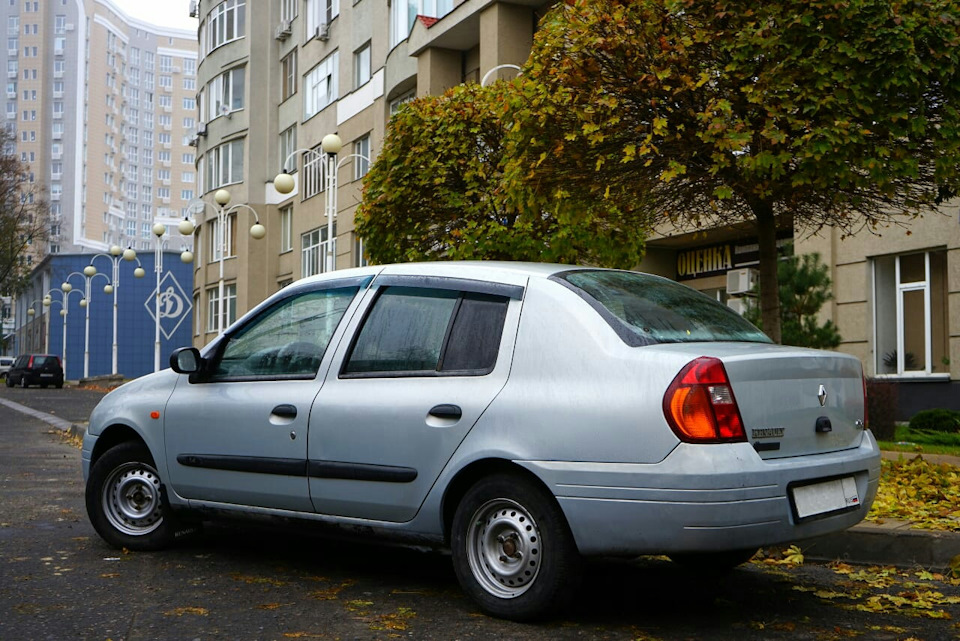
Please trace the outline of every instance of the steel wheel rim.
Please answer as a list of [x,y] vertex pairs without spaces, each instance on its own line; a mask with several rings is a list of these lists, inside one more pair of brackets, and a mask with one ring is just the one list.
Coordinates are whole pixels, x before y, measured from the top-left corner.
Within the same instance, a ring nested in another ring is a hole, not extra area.
[[539,572],[541,564],[541,537],[536,522],[525,508],[511,499],[499,498],[487,502],[474,512],[466,539],[468,561],[473,575],[484,590],[495,597],[508,599],[520,596],[532,586]]
[[162,517],[160,491],[160,480],[156,470],[144,463],[132,462],[119,466],[113,470],[104,485],[102,493],[102,505],[104,513],[112,526],[122,533],[132,536],[142,536],[154,531],[162,524]]

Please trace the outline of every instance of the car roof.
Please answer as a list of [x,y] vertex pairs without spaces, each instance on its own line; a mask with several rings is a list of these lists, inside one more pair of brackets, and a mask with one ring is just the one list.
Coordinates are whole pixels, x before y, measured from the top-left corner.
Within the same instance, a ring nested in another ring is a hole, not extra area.
[[517,283],[528,278],[547,278],[558,273],[585,268],[580,266],[545,263],[501,261],[431,261],[381,265],[339,270],[302,279],[296,284],[303,284],[355,277],[386,275],[418,275],[444,277],[469,278],[508,283]]

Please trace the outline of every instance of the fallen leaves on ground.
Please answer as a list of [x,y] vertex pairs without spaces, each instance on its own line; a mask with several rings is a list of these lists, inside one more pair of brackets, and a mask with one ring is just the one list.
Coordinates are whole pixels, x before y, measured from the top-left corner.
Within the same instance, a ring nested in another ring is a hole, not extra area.
[[176,616],[180,617],[185,615],[204,616],[208,616],[210,612],[206,609],[201,607],[187,606],[189,607],[182,607],[164,612],[164,616]]
[[888,518],[913,522],[913,527],[935,530],[960,531],[960,467],[947,464],[935,464],[918,456],[909,459],[883,460],[878,493],[867,519],[878,523]]

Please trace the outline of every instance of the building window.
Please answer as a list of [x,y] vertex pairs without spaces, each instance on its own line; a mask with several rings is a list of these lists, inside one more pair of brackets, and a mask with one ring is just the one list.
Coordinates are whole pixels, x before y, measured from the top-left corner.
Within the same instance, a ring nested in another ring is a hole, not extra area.
[[280,253],[292,251],[293,229],[293,206],[287,206],[279,210],[280,224]]
[[[220,315],[221,311],[218,286],[207,290],[208,307],[207,328],[207,332],[214,333],[221,331],[220,324]],[[226,309],[226,317],[223,330],[236,320],[236,284],[224,285],[224,302]]]
[[280,7],[280,17],[281,21],[291,21],[297,17],[297,10],[298,0],[281,0]]
[[215,147],[206,156],[206,161],[204,189],[213,190],[225,185],[241,182],[243,177],[243,140],[237,140]]
[[336,230],[334,225],[334,236],[332,242],[327,240],[327,227],[325,226],[306,233],[301,236],[301,277],[312,276],[326,271],[326,258],[328,249],[332,250],[335,257],[336,247]]
[[290,158],[291,154],[297,149],[296,132],[296,126],[294,125],[281,132],[280,137],[280,155],[281,163],[280,172],[287,171],[291,173],[296,170],[296,158]]
[[370,139],[369,134],[355,140],[353,153],[357,155],[353,158],[354,174],[354,180],[358,180],[364,176],[369,171],[370,161]]
[[226,0],[215,7],[209,14],[205,23],[206,29],[206,43],[208,52],[226,43],[243,37],[245,32],[245,0]]
[[354,245],[354,267],[362,267],[367,265],[368,263],[364,250],[364,244],[362,238],[353,231]]
[[[232,214],[226,217],[225,235],[222,239],[225,245],[223,257],[228,258],[235,257],[236,239],[236,214]],[[219,221],[215,219],[210,221],[210,263],[220,261],[221,250],[220,245],[221,242]]]
[[335,18],[339,15],[339,0],[307,0],[307,39],[312,38],[319,28],[330,23]]
[[281,60],[282,84],[282,92],[281,101],[284,101],[293,96],[297,90],[297,53],[296,49]]
[[244,108],[245,67],[240,67],[229,70],[213,79],[208,85],[208,89],[203,98],[209,106],[209,112],[207,116],[207,121],[211,121],[218,117]]
[[947,301],[947,262],[945,250],[940,250],[876,258],[873,262],[876,373],[880,375],[919,376],[949,373]]
[[318,194],[324,189],[326,157],[318,146],[303,155],[303,201]]
[[418,15],[437,18],[441,18],[453,9],[453,0],[408,0],[408,2],[392,2],[390,10],[390,44],[391,48],[408,37]]
[[354,53],[354,82],[355,88],[359,88],[368,82],[371,76],[371,49],[369,41]]
[[304,119],[308,119],[335,101],[338,97],[338,52],[334,52],[312,69],[305,77],[305,110]]

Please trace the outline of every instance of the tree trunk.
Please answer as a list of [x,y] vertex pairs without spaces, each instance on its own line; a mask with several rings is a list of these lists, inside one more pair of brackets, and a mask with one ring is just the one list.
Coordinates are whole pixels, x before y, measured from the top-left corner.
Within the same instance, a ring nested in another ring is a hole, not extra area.
[[778,256],[776,242],[776,221],[771,204],[765,202],[753,203],[753,209],[757,222],[759,254],[760,304],[762,326],[766,334],[776,343],[782,343],[781,329],[778,272]]

